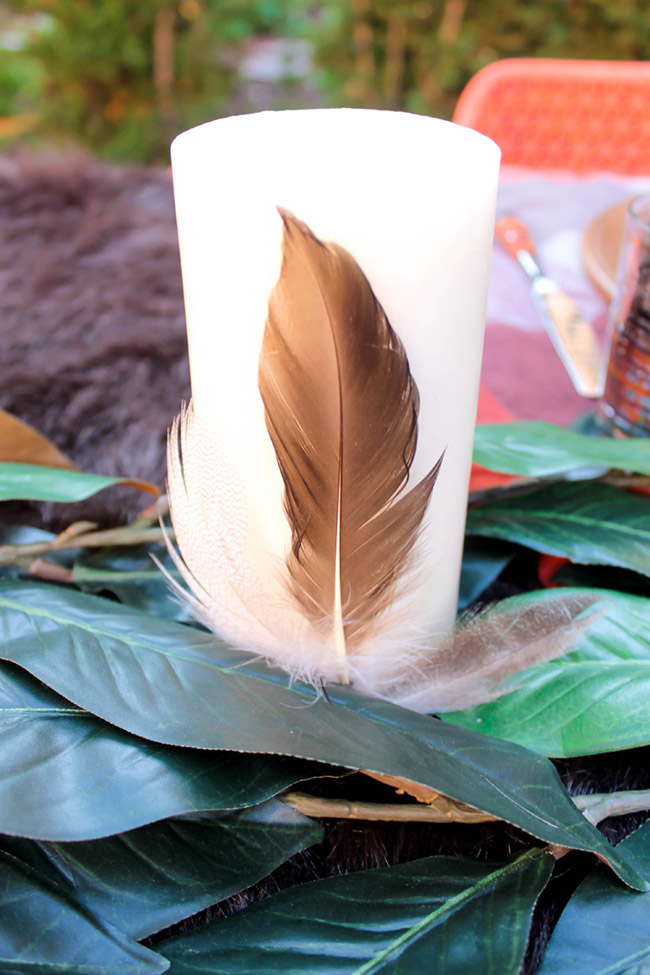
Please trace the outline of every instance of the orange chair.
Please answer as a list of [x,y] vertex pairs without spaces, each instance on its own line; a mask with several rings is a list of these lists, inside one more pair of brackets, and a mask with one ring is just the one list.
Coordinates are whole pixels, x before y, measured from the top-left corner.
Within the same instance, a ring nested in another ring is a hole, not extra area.
[[543,169],[564,169],[576,172],[603,170],[625,175],[650,173],[650,62],[631,62],[514,58],[495,62],[478,71],[461,93],[452,120],[490,136],[502,148],[503,162]]

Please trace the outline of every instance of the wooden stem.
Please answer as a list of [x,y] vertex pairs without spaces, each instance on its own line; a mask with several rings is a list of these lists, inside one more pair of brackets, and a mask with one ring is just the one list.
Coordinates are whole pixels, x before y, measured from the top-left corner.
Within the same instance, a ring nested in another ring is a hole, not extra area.
[[411,822],[429,822],[444,823],[453,822],[474,823],[495,821],[496,817],[476,810],[454,810],[452,800],[446,800],[448,807],[438,803],[429,805],[377,803],[339,799],[328,799],[311,796],[300,792],[291,792],[282,797],[283,802],[304,815],[317,818],[333,818],[376,821]]
[[[168,511],[167,498],[163,495],[154,505],[150,505],[138,518],[129,525],[98,531],[92,530],[95,526],[88,522],[76,522],[54,538],[41,542],[19,545],[0,545],[0,565],[18,564],[30,566],[37,558],[59,551],[82,548],[99,548],[113,546],[130,546],[164,542],[165,533],[161,527],[152,525]],[[37,563],[34,574],[42,576],[41,567]],[[169,529],[166,533],[170,540],[174,539],[173,530]]]
[[[282,801],[296,811],[309,817],[396,822],[464,823],[468,824],[498,821],[498,817],[479,811],[442,795],[426,804],[414,804],[376,803],[352,800],[322,798],[298,792],[289,792],[282,797]],[[594,825],[611,816],[620,816],[635,812],[650,810],[650,790],[585,795],[572,797],[575,804]]]

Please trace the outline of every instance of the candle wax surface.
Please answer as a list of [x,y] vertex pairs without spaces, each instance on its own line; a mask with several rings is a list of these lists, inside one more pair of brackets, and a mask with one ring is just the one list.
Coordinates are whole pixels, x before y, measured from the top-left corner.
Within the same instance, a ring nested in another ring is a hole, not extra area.
[[455,616],[483,338],[486,294],[495,213],[499,149],[479,133],[440,120],[400,113],[345,109],[269,112],[218,120],[181,134],[172,145],[172,161],[187,320],[194,413],[215,418],[247,486],[251,559],[262,564],[266,554],[268,585],[277,585],[280,566],[289,547],[290,531],[282,506],[283,484],[267,429],[257,383],[258,362],[270,295],[281,269],[282,226],[277,207],[289,210],[323,240],[343,245],[358,262],[405,348],[420,397],[418,444],[409,482],[413,486],[446,451],[417,546],[418,575],[408,610],[411,627],[425,638],[449,628]]

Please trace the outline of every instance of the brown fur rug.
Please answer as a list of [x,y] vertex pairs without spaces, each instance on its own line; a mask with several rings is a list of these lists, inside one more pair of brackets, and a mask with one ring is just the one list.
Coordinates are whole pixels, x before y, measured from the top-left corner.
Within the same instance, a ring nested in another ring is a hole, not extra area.
[[[0,407],[35,425],[84,470],[141,478],[164,485],[166,429],[189,391],[184,317],[171,179],[168,171],[134,168],[109,168],[83,158],[4,158],[0,158]],[[136,492],[125,490],[105,501],[102,496],[84,508],[84,516],[114,521],[131,515],[147,502]]]

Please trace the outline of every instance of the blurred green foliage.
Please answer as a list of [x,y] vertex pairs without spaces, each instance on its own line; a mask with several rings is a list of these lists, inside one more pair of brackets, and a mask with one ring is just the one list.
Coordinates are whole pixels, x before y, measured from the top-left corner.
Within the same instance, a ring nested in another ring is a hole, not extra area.
[[303,2],[284,3],[278,0],[85,0],[5,0],[0,6],[16,15],[46,15],[45,25],[29,32],[22,51],[8,52],[0,69],[0,115],[32,110],[40,115],[39,131],[46,136],[75,137],[110,159],[166,160],[170,140],[179,130],[219,115],[236,82],[236,48],[255,35],[270,33],[287,36],[297,34],[296,14]]
[[488,63],[501,58],[519,56],[641,60],[650,58],[650,0],[431,0],[330,0],[323,5],[322,23],[313,34],[323,85],[334,103],[384,108],[396,108],[449,117],[459,93],[473,74]]
[[0,57],[0,116],[17,115],[31,110],[40,92],[42,83],[42,73],[38,60],[13,52],[8,52]]
[[[315,52],[312,80],[323,104],[395,108],[449,117],[459,91],[480,67],[498,58],[524,55],[642,60],[650,57],[650,0],[433,0],[157,0],[0,0],[0,29],[13,18],[38,17],[38,28],[27,32],[21,49],[0,51],[0,116],[37,112],[41,134],[74,137],[104,155],[114,159],[167,160],[169,140],[181,129],[228,112],[255,109],[255,102],[237,97],[244,84],[237,67],[248,42],[259,36],[309,39]],[[273,93],[278,107],[286,106],[280,78]]]

